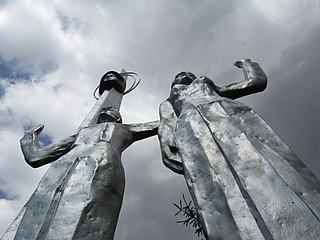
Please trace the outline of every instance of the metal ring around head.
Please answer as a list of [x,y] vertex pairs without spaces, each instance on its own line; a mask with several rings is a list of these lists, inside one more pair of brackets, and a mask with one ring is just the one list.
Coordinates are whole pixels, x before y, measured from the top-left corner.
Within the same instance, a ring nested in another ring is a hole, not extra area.
[[[129,88],[129,89],[124,92],[123,95],[125,95],[129,93],[135,89],[140,83],[141,82],[141,78],[139,74],[135,72],[131,71],[126,71],[128,72],[124,72],[120,73],[121,76],[126,77],[131,77],[133,79],[133,83],[132,84]],[[97,100],[100,98],[96,96],[96,93],[100,86],[99,84],[94,91],[93,93],[93,97]],[[136,78],[137,76],[138,80]]]

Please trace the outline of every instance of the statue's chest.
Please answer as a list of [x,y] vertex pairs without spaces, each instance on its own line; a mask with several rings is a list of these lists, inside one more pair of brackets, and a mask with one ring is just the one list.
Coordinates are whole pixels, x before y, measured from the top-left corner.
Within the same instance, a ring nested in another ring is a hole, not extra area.
[[202,107],[207,105],[211,105],[215,103],[219,103],[221,101],[221,97],[219,96],[204,96],[198,97],[200,96],[195,96],[187,99],[180,105],[181,108],[180,117],[186,114],[188,114],[189,115],[194,113],[195,112],[201,111]]
[[82,144],[89,145],[93,145],[99,142],[110,142],[115,131],[115,124],[111,123],[103,123],[105,124],[100,124],[93,126],[81,129],[75,142],[75,145],[84,145]]

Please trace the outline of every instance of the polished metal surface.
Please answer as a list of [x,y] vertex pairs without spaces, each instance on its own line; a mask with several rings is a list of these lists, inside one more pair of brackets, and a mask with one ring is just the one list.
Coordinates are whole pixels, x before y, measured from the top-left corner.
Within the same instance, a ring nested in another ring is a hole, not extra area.
[[235,65],[243,69],[245,81],[221,87],[216,85],[207,77],[196,78],[193,74],[180,72],[173,82],[170,97],[160,105],[160,115],[159,136],[164,164],[176,173],[183,174],[196,207],[197,214],[208,239],[318,239],[320,235],[320,183],[301,161],[264,121],[249,107],[233,99],[264,90],[267,84],[267,79],[265,74],[258,64],[248,59],[239,61]]
[[38,126],[26,132],[20,143],[26,162],[33,167],[39,167],[51,162],[52,164],[40,182],[37,188],[14,221],[1,239],[5,240],[12,239],[106,239],[113,239],[116,226],[123,198],[125,183],[124,170],[121,161],[121,153],[134,142],[157,134],[158,121],[138,124],[122,124],[119,112],[122,94],[113,88],[103,92],[99,100],[80,127],[76,134],[57,143],[41,148],[38,141],[38,134],[43,130],[43,125]]
[[85,118],[80,125],[77,131],[81,129],[90,125],[93,125],[97,123],[99,115],[103,108],[111,107],[114,109],[120,109],[120,107],[123,95],[116,90],[117,89],[112,88],[112,89],[108,91],[104,91],[103,93]]

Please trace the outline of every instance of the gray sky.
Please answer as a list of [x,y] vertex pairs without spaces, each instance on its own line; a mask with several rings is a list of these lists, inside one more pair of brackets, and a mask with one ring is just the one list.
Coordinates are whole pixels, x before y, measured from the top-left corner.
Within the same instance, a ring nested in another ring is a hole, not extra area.
[[[95,0],[83,1],[0,0],[0,201],[0,236],[3,233],[35,189],[41,177],[48,167],[33,169],[24,162],[19,146],[19,141],[25,128],[41,123],[45,124],[44,134],[54,142],[74,133],[78,126],[95,102],[92,92],[106,70],[128,70],[138,72],[142,78],[140,86],[124,98],[121,111],[125,123],[150,121],[158,118],[158,105],[168,97],[173,76],[182,70],[192,71],[197,75],[206,75],[221,85],[243,80],[242,72],[233,66],[234,61],[248,57],[259,63],[268,75],[268,88],[264,92],[240,99],[258,112],[316,175],[320,177],[319,147],[320,89],[320,2],[316,0],[288,0],[206,1],[185,0],[169,1],[126,0],[110,1]],[[178,203],[182,193],[188,194],[183,177],[176,175],[162,165],[157,137],[133,144],[122,156],[126,174],[126,189],[124,202],[116,234],[116,240],[129,239],[197,239],[192,230],[175,224],[173,201]]]

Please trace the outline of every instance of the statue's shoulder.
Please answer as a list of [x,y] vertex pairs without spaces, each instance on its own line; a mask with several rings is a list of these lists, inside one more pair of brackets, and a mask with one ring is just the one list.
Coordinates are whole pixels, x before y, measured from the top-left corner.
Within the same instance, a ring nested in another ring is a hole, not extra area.
[[160,104],[159,108],[160,112],[165,111],[172,111],[173,109],[173,107],[172,100],[169,98],[167,99]]

